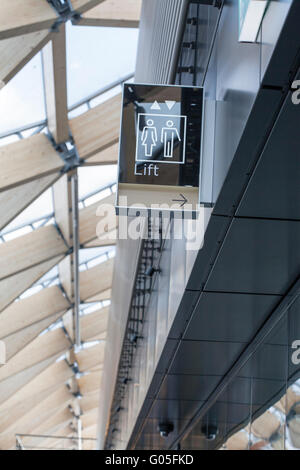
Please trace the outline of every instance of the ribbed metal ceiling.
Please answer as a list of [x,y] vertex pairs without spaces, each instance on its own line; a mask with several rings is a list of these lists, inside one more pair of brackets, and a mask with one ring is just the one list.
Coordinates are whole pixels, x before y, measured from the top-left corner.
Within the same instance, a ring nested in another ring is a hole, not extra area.
[[182,37],[189,0],[144,0],[143,3],[140,27],[140,35],[135,78],[137,82],[143,83],[164,84],[172,83],[174,80],[178,55]]

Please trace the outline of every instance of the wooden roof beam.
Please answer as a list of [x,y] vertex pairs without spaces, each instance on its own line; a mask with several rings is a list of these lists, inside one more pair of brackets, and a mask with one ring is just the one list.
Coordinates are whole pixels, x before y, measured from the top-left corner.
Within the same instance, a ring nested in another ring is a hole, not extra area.
[[1,0],[0,9],[0,39],[17,36],[41,30],[50,29],[57,19],[57,14],[47,1],[35,0]]
[[106,301],[111,299],[112,290],[111,289],[107,289],[107,290],[102,291],[86,299],[85,303],[96,303]]
[[73,370],[69,367],[65,361],[61,361],[57,363],[52,363],[39,374],[22,386],[19,390],[9,397],[5,403],[0,404],[0,421],[5,425],[6,420],[16,419],[26,413],[37,403],[42,401],[61,386],[74,376]]
[[98,421],[99,416],[98,409],[94,409],[87,413],[82,416],[82,423],[83,429],[86,429],[96,425]]
[[52,174],[57,173],[63,169],[64,163],[56,151],[47,137],[43,134],[38,134],[26,139],[10,144],[6,146],[0,147],[0,164],[1,168],[0,177],[0,192],[4,191],[45,176]]
[[93,372],[80,378],[78,381],[80,391],[83,397],[88,396],[90,396],[95,393],[100,393],[100,387],[102,376],[102,372],[100,371],[96,371],[98,372]]
[[97,294],[104,292],[111,288],[112,284],[113,271],[114,263],[114,259],[110,259],[92,268],[87,270],[80,273],[80,295],[82,301],[86,301]]
[[33,267],[58,256],[67,254],[69,248],[66,244],[54,225],[49,225],[33,231],[30,233],[7,242],[0,244],[0,257],[1,261],[0,270],[0,281]]
[[97,390],[96,392],[89,395],[90,396],[85,396],[81,399],[80,403],[81,407],[83,413],[87,413],[92,410],[99,407],[99,394]]
[[[57,24],[58,14],[52,6],[45,0],[1,0],[0,11],[0,40],[25,34],[43,30],[50,30]],[[104,0],[72,0],[72,6],[76,13],[82,14],[93,8]]]
[[106,337],[108,320],[109,310],[108,306],[97,311],[92,313],[81,317],[81,324],[82,338],[83,342],[93,341],[103,339]]
[[119,143],[116,143],[112,145],[99,152],[92,156],[85,159],[84,162],[84,166],[90,166],[115,165],[118,163],[119,147]]
[[81,350],[80,352],[76,354],[76,360],[78,364],[80,372],[88,372],[96,368],[98,369],[102,367],[104,359],[105,343],[106,342],[102,342],[97,345],[90,348]]
[[41,290],[42,291],[28,298],[15,302],[0,315],[0,338],[6,345],[7,362],[8,361],[48,327],[62,316],[69,306],[67,299],[63,295],[60,289],[56,286]]
[[[39,435],[43,437],[38,438],[40,445],[47,439],[43,436],[55,434],[57,431],[71,422],[73,417],[67,406],[63,403],[62,406],[55,410],[46,420],[42,422],[37,426],[34,425],[34,423],[28,428],[29,430],[28,434]],[[23,439],[25,447],[32,445],[37,442],[37,439],[33,437],[24,437]],[[5,442],[6,448],[12,448],[13,444],[8,445],[8,441],[10,443],[12,442],[11,438]],[[2,440],[0,435],[0,445]]]
[[79,13],[82,14],[91,9],[102,3],[105,0],[71,0],[71,4],[72,4],[74,10]]
[[48,2],[39,0],[13,0],[1,0],[0,9],[0,39],[3,39],[46,29],[50,29],[57,19],[57,15],[54,10]]
[[36,199],[59,179],[60,175],[61,174],[57,173],[52,175],[43,177],[36,180],[8,190],[0,192],[0,231],[5,227],[24,210]]
[[[1,393],[0,408],[8,406],[9,401],[24,387],[31,382],[37,377],[58,359],[61,354],[62,353],[58,353],[53,356],[49,357],[34,364],[25,369],[22,369],[17,373],[2,380],[0,384]],[[0,369],[1,374],[5,369],[9,375],[10,371],[7,369],[8,365],[7,364]],[[13,357],[12,361],[15,359]]]
[[10,305],[14,300],[28,289],[45,274],[49,271],[63,259],[65,255],[61,255],[56,257],[39,264],[36,266],[29,268],[1,281],[0,282],[0,290],[1,294],[0,299],[0,312]]
[[[0,89],[6,85],[42,48],[46,45],[51,38],[51,34],[47,31],[39,31],[12,38],[4,39],[0,40]],[[1,5],[0,10],[1,12]]]
[[121,105],[121,94],[119,94],[77,117],[70,120],[70,127],[80,158],[87,159],[100,152],[105,150],[118,142],[119,138]]
[[79,25],[108,27],[137,28],[139,24],[141,13],[142,0],[122,0],[121,2],[118,0],[106,0],[99,5],[88,12],[83,14],[78,23]]
[[30,405],[32,406],[26,409],[26,412],[16,416],[14,413],[4,421],[0,420],[0,434],[14,433],[24,434],[29,432],[33,424],[37,426],[47,419],[52,415],[54,410],[56,410],[61,406],[65,407],[72,402],[74,398],[70,393],[65,385],[61,385],[46,396],[41,400],[36,401]]
[[69,140],[69,134],[67,102],[66,46],[66,29],[65,24],[61,24],[58,32],[52,34],[52,39],[44,48],[42,53],[43,63],[43,72],[45,88],[46,106],[46,111],[49,131],[58,145]]
[[69,350],[72,346],[61,328],[49,332],[36,338],[9,361],[8,361],[6,365],[0,369],[0,383],[9,378],[15,376],[19,373],[24,371],[46,360]]
[[118,222],[114,207],[116,195],[113,194],[81,210],[79,214],[80,226],[80,234],[79,232],[81,246],[94,242],[92,246],[111,246],[116,244],[115,230],[116,230]]
[[6,353],[7,361],[13,358],[16,354],[22,350],[32,341],[36,338],[43,332],[52,325],[63,316],[64,312],[58,312],[23,329],[3,339],[6,346]]
[[0,318],[0,339],[6,338],[8,336],[36,323],[59,312],[66,310],[70,306],[67,300],[63,295],[59,287],[53,286],[42,290],[38,293],[14,303],[1,313]]

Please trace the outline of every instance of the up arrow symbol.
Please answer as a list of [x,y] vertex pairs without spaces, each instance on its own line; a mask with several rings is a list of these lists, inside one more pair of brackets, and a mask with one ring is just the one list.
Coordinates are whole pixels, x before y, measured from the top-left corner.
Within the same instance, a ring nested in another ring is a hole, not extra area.
[[156,100],[151,107],[152,110],[161,110],[161,108],[158,102]]

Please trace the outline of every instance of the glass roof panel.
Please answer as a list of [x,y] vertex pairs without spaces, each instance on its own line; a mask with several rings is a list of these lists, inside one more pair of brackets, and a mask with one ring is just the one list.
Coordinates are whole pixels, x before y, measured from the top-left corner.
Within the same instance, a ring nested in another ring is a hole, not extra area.
[[39,53],[0,91],[0,134],[2,134],[16,128],[22,127],[46,119],[45,108],[44,89],[43,82],[42,69],[41,54]]
[[35,220],[51,214],[54,212],[53,205],[52,190],[50,189],[46,191],[29,206],[6,227],[2,232],[9,232],[19,227]]
[[78,169],[79,181],[79,199],[81,199],[92,193],[99,190],[108,185],[116,181],[117,177],[117,165],[109,165],[107,166],[99,166],[80,168]]
[[67,28],[67,55],[68,77],[68,95],[69,107],[81,100],[113,82],[129,74],[134,73],[138,38],[138,29],[124,28],[105,28],[86,26],[73,26],[68,23]]

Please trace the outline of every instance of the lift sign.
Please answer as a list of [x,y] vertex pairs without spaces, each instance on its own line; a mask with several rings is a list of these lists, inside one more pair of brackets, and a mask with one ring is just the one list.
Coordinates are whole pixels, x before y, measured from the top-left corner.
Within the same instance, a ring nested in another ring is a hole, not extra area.
[[143,207],[150,208],[154,205],[162,206],[166,209],[176,206],[177,210],[183,211],[187,207],[194,211],[199,201],[199,183],[203,98],[203,88],[195,87],[145,85],[136,84],[124,84],[120,145],[117,207]]

